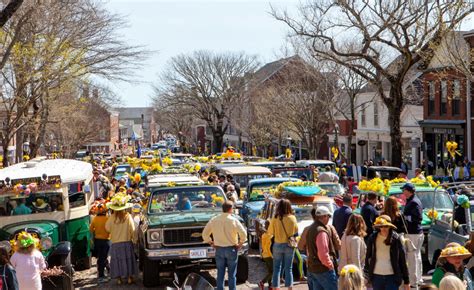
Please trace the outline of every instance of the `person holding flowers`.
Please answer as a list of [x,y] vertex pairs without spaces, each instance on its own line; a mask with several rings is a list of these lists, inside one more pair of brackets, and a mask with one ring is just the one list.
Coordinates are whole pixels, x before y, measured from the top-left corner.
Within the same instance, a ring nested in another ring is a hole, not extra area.
[[463,281],[465,285],[467,290],[473,290],[474,288],[472,277],[470,273],[463,263],[464,260],[472,256],[472,254],[464,247],[457,243],[453,242],[450,243],[442,250],[437,262],[436,268],[433,274],[432,279],[432,283],[439,287],[441,281],[445,275],[450,274],[454,275]]
[[42,290],[41,272],[46,269],[46,262],[41,252],[37,248],[39,241],[29,233],[25,232],[21,232],[18,236],[14,244],[15,253],[12,256],[10,261],[12,266],[15,268],[17,275],[19,289],[38,290]]
[[372,285],[374,290],[398,290],[403,283],[403,289],[410,290],[409,275],[405,255],[405,251],[400,236],[395,232],[396,226],[392,224],[390,217],[386,215],[382,215],[377,217],[373,225],[375,232],[368,238],[367,245],[367,250],[364,271],[368,280]]
[[125,210],[132,207],[132,203],[129,204],[130,196],[123,193],[116,193],[108,204],[109,209],[113,210],[113,213],[106,223],[105,226],[106,231],[110,234],[111,245],[111,249],[110,253],[111,257],[110,267],[111,271],[111,278],[116,278],[118,284],[123,284],[123,279],[127,279],[129,285],[133,283],[133,276],[138,274],[138,270],[137,263],[135,258],[133,242],[135,228],[132,216],[127,212]]

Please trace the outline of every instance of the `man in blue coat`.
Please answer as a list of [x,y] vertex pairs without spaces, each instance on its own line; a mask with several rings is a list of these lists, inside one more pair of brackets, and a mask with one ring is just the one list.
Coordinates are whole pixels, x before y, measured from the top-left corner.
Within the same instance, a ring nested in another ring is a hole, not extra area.
[[353,201],[352,196],[351,194],[345,194],[343,197],[343,206],[335,211],[333,215],[333,226],[335,227],[338,234],[340,238],[341,238],[347,225],[349,219],[352,214],[352,205]]

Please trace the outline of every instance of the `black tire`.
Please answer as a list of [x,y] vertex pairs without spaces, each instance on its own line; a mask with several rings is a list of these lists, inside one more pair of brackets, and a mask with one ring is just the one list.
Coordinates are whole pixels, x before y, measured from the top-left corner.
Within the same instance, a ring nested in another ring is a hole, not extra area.
[[433,256],[433,260],[431,264],[431,267],[434,269],[436,266],[436,264],[441,253],[441,250],[437,250],[437,252],[436,250]]
[[145,257],[144,256],[143,263],[143,285],[146,287],[155,287],[159,285],[159,266],[158,262],[154,261],[151,260]]
[[237,267],[236,280],[238,284],[244,283],[248,280],[249,272],[249,265],[247,253],[244,254],[239,256],[238,259]]

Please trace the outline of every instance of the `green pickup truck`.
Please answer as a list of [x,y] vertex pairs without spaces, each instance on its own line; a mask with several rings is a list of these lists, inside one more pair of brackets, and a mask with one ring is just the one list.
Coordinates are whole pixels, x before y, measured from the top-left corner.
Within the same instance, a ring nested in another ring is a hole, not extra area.
[[[140,225],[139,236],[139,264],[143,272],[143,280],[144,286],[149,287],[157,286],[163,277],[172,276],[173,272],[186,268],[193,270],[210,269],[215,268],[215,249],[202,240],[202,231],[209,220],[222,212],[221,206],[227,197],[219,186],[197,185],[192,186],[162,187],[150,187],[150,197],[144,218]],[[246,281],[248,277],[248,246],[246,242],[239,252],[237,272],[237,281],[241,283]]]

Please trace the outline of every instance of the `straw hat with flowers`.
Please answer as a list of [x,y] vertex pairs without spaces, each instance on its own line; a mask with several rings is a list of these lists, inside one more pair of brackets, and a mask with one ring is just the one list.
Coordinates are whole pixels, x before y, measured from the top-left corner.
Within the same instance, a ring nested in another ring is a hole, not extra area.
[[90,209],[91,214],[97,215],[101,214],[105,214],[107,211],[106,201],[103,199],[97,199],[99,200],[95,200],[91,207],[91,211]]
[[390,227],[394,229],[397,229],[397,227],[390,222],[392,222],[390,217],[386,215],[382,215],[378,217],[377,217],[373,225],[373,227],[377,228],[386,227]]
[[455,257],[462,257],[462,259],[465,259],[471,257],[472,255],[466,248],[457,243],[453,242],[451,243],[450,243],[441,251],[440,258]]
[[107,205],[109,209],[111,209],[115,211],[121,211],[129,208],[133,206],[133,204],[129,202],[131,198],[130,196],[124,193],[119,192],[115,194]]
[[40,198],[37,198],[35,202],[32,202],[32,203],[35,208],[42,209],[46,208],[48,204],[46,203],[44,199]]

